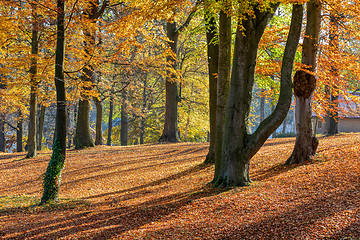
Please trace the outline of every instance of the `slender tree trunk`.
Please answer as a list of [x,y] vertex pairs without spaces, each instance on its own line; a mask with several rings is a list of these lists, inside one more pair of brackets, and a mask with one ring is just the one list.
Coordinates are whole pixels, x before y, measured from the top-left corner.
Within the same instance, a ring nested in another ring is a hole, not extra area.
[[[311,97],[316,85],[316,77],[312,75],[316,70],[317,60],[316,62],[317,54],[317,45],[319,41],[320,26],[321,20],[321,2],[317,0],[312,0],[307,3],[307,20],[305,36],[302,51],[302,64],[306,66],[305,70],[301,70],[296,73],[294,77],[294,92],[296,99],[296,127],[297,129],[295,146],[292,154],[288,159],[285,164],[289,165],[292,164],[300,164],[311,159],[311,157],[315,154],[318,144],[318,140],[314,135],[312,129],[312,118]],[[311,74],[305,71],[307,71],[313,72]]]
[[293,64],[300,36],[303,12],[303,5],[293,5],[293,11],[291,24],[283,58],[281,73],[281,82],[279,99],[276,107],[273,113],[262,122],[253,134],[248,134],[248,127],[247,122],[250,110],[252,88],[254,84],[256,59],[258,45],[267,24],[279,4],[274,4],[272,11],[267,12],[261,11],[254,6],[254,17],[247,16],[245,20],[240,21],[237,29],[235,42],[233,63],[229,93],[227,105],[222,150],[221,166],[219,176],[215,183],[216,186],[245,186],[250,183],[249,170],[249,162],[273,131],[274,131],[280,126],[288,111],[291,104],[291,77],[293,68]]
[[[329,100],[329,109],[325,118],[325,133],[328,135],[334,135],[338,133],[338,117],[339,119],[338,112],[338,95],[337,86],[333,86],[332,88],[328,85],[324,87],[326,88],[326,94]],[[330,26],[329,41],[329,45],[334,48],[338,49],[338,40],[336,35],[338,31],[338,20],[336,16],[335,17],[333,13],[331,13],[330,18]],[[331,78],[336,80],[339,76],[339,71],[336,67],[336,62],[333,62],[331,66]]]
[[260,89],[261,94],[259,95],[261,95],[260,98],[260,122],[262,122],[265,118],[265,98],[266,97],[262,96],[262,94],[264,91],[264,89]]
[[77,145],[76,144],[76,137],[75,139],[76,133],[77,118],[78,106],[77,108],[78,104],[76,102],[74,105],[74,111],[73,109],[74,113],[73,118],[74,126],[75,126],[72,130],[72,134],[73,146]]
[[282,134],[285,134],[286,133],[287,119],[286,117],[283,122],[283,125]]
[[43,135],[44,125],[45,115],[46,107],[43,105],[41,105],[40,110],[39,122],[38,127],[38,137],[37,150],[40,151],[42,150],[42,143]]
[[209,80],[209,99],[210,121],[210,130],[209,147],[209,151],[205,159],[205,163],[214,163],[215,161],[216,122],[217,106],[217,78],[219,58],[219,45],[217,44],[216,37],[217,31],[216,22],[215,18],[210,11],[209,3],[206,1],[204,5],[205,7],[205,19],[206,29],[207,51],[208,62]]
[[94,97],[94,101],[96,108],[96,130],[95,145],[101,145],[103,144],[102,137],[102,103],[98,98]]
[[[163,133],[159,140],[161,142],[177,142],[179,141],[177,133],[178,109],[178,103],[179,99],[178,94],[178,85],[176,81],[176,77],[173,73],[169,73],[166,79],[166,96],[165,115],[165,119]],[[167,57],[167,61],[172,67],[175,72],[177,68],[176,59],[173,57],[176,56],[177,50],[177,43],[179,34],[176,30],[176,22],[167,22],[166,26],[166,30],[167,36],[170,40],[169,44],[171,50],[174,55]]]
[[67,134],[66,123],[66,107],[65,84],[63,64],[64,64],[65,40],[65,0],[57,0],[57,41],[56,48],[55,71],[55,81],[57,100],[56,123],[56,136],[52,156],[44,176],[44,189],[41,204],[44,204],[52,201],[56,201],[58,198],[59,189],[61,181],[61,174],[65,163],[66,149],[66,138]]
[[109,146],[111,146],[112,128],[114,126],[112,126],[113,110],[113,101],[114,101],[113,97],[113,93],[111,93],[109,107],[110,108],[109,111],[108,127],[108,131],[107,144]]
[[147,98],[147,94],[146,96],[147,90],[147,73],[144,78],[143,93],[143,98],[142,111],[142,115],[140,121],[140,144],[143,144],[144,142],[145,129],[146,121],[146,116]]
[[127,103],[127,91],[124,89],[122,92],[122,96],[121,115],[121,128],[120,132],[121,146],[126,146],[128,143],[128,122]]
[[[213,181],[214,183],[218,179],[220,172],[222,158],[221,158],[223,138],[225,119],[226,109],[226,105],[228,97],[230,77],[231,65],[231,17],[223,10],[220,11],[219,28],[219,63],[217,85],[217,97],[216,130],[215,153],[215,169]],[[223,6],[225,7],[231,7],[230,6]]]
[[71,113],[71,105],[67,105],[67,127],[68,131],[67,138],[67,148],[70,149],[71,147],[72,140],[71,136],[71,132],[68,130],[72,128],[71,125],[71,117],[70,119]]
[[5,152],[5,115],[2,113],[0,113],[0,152]]
[[32,2],[32,31],[31,50],[32,58],[31,56],[30,77],[30,83],[31,87],[30,92],[30,103],[29,101],[30,111],[29,118],[28,139],[27,143],[28,149],[27,158],[31,158],[36,156],[36,149],[37,115],[37,87],[38,83],[37,74],[37,58],[39,45],[38,38],[38,27],[37,4]]
[[16,144],[17,152],[22,152],[23,150],[23,139],[22,141],[23,133],[23,118],[21,110],[19,108],[18,112],[17,127],[17,135],[16,133],[17,139]]

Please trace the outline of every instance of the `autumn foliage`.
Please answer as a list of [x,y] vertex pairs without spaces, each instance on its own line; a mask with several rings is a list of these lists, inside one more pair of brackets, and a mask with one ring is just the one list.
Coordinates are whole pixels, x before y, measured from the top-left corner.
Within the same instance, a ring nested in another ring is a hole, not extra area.
[[194,144],[188,143],[147,145],[123,147],[99,147],[83,150],[70,151],[67,156],[67,164],[63,173],[60,194],[61,201],[57,204],[39,207],[33,204],[39,203],[41,192],[41,175],[45,170],[50,156],[50,152],[40,152],[36,159],[24,159],[25,154],[0,154],[0,235],[2,239],[53,239],[58,238],[75,239],[217,239],[221,238],[232,239],[338,239],[343,238],[356,239],[360,237],[360,225],[359,183],[360,173],[359,154],[360,134],[342,134],[331,137],[321,137],[318,152],[311,163],[304,165],[282,166],[286,156],[290,155],[295,140],[291,138],[268,140],[252,160],[250,174],[253,181],[251,187],[239,188],[223,192],[206,185],[212,178],[213,166],[202,164],[208,148],[208,144]]

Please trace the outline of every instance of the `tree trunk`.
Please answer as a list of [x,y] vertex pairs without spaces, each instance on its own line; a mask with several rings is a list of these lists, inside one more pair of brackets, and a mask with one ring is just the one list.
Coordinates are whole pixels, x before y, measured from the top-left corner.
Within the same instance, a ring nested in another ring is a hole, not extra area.
[[94,97],[94,101],[96,108],[96,130],[95,145],[101,145],[103,144],[102,137],[102,103],[98,98]]
[[266,97],[262,96],[262,94],[264,91],[264,89],[260,89],[261,96],[260,97],[260,122],[262,122],[264,120],[265,116],[265,98]]
[[110,108],[109,111],[108,129],[107,145],[110,146],[111,146],[112,129],[113,125],[112,127],[113,110],[113,93],[111,93],[109,107]]
[[[77,149],[95,146],[92,137],[91,139],[90,128],[89,114],[90,106],[90,96],[85,92],[93,90],[93,86],[95,82],[95,74],[94,67],[89,61],[85,67],[84,67],[82,75],[82,81],[84,84],[81,94],[82,94],[82,98],[79,102],[78,113],[78,119],[76,127],[75,142],[75,148]],[[99,7],[99,0],[90,0],[87,8],[83,13],[83,17],[88,19],[89,23],[94,24],[96,19],[101,16],[109,1],[104,1],[100,10]],[[83,30],[84,34],[84,42],[85,56],[88,60],[92,58],[93,50],[96,48],[95,39],[96,32],[92,26],[84,26]]]
[[247,16],[245,20],[240,21],[237,29],[235,42],[233,63],[229,93],[227,105],[222,150],[221,166],[218,179],[216,181],[215,185],[224,187],[235,186],[244,186],[249,185],[250,181],[249,172],[249,162],[273,131],[274,131],[280,126],[288,111],[291,104],[291,78],[295,54],[300,36],[303,11],[303,5],[293,5],[293,11],[291,24],[283,58],[281,73],[281,82],[279,99],[276,107],[272,114],[262,122],[253,134],[248,134],[248,117],[249,117],[252,89],[254,84],[256,60],[258,45],[267,24],[279,4],[274,4],[272,10],[267,12],[261,11],[254,6],[254,17]]
[[37,150],[40,151],[42,150],[42,143],[43,133],[44,125],[45,115],[46,107],[43,105],[41,105],[40,110],[39,122],[38,127],[38,137]]
[[[177,142],[179,141],[177,133],[178,109],[178,99],[179,101],[178,92],[178,88],[176,80],[176,76],[172,73],[168,72],[166,79],[166,97],[165,114],[165,118],[164,127],[162,135],[159,140],[161,142]],[[176,56],[177,50],[177,43],[179,34],[176,30],[176,22],[167,22],[166,26],[166,30],[167,36],[170,40],[169,44],[172,52],[175,56],[168,56],[167,61],[172,67],[175,72],[177,68],[176,59],[173,57]]]
[[52,201],[56,201],[58,198],[59,189],[61,181],[61,174],[65,163],[66,145],[66,107],[65,84],[63,65],[64,61],[65,43],[65,0],[57,0],[57,41],[56,48],[55,71],[55,80],[57,100],[56,123],[56,136],[52,155],[44,177],[44,185],[43,183],[44,191],[41,201],[41,205]]
[[0,152],[5,152],[5,115],[2,113],[0,113]]
[[[295,146],[292,155],[287,160],[285,164],[289,165],[292,164],[300,164],[311,159],[311,157],[315,154],[318,144],[318,140],[314,135],[312,129],[312,120],[311,97],[316,85],[316,77],[311,75],[315,73],[317,63],[316,59],[318,50],[317,45],[319,41],[320,26],[321,20],[321,2],[317,0],[312,0],[307,3],[307,20],[305,36],[302,51],[302,64],[306,66],[305,69],[297,72],[294,77],[294,94],[296,97],[295,116],[296,114],[296,127],[297,129]],[[311,74],[306,71],[313,72]]]
[[209,99],[210,121],[210,130],[209,147],[209,151],[205,159],[205,163],[214,163],[215,161],[216,122],[217,106],[217,78],[219,58],[219,46],[216,41],[217,30],[215,17],[211,15],[210,8],[208,5],[209,3],[205,2],[204,6],[206,7],[205,10],[206,37],[207,43],[208,70],[209,72]]
[[76,102],[74,105],[74,111],[73,120],[75,128],[74,126],[72,130],[72,134],[73,146],[77,145],[76,144],[76,137],[75,139],[76,133],[77,118],[78,106],[77,108],[78,104]]
[[226,104],[228,98],[231,61],[231,17],[227,15],[225,11],[220,11],[219,28],[219,63],[217,85],[217,97],[216,130],[215,153],[215,169],[213,181],[214,182],[218,179],[219,175],[219,171],[221,167],[221,157],[223,137],[225,120],[226,108]]
[[146,116],[147,98],[146,92],[147,88],[147,73],[144,78],[143,93],[143,98],[142,111],[142,115],[140,121],[140,144],[143,144],[144,142],[145,127],[146,121]]
[[124,89],[122,92],[122,96],[121,115],[121,127],[120,134],[121,146],[126,146],[128,143],[128,122],[127,103],[127,91]]
[[32,2],[32,28],[31,51],[32,56],[31,59],[31,64],[29,72],[30,72],[30,83],[31,87],[30,94],[30,103],[29,101],[30,111],[29,118],[28,139],[27,144],[28,148],[28,152],[26,158],[31,158],[36,156],[36,149],[37,115],[37,87],[38,83],[37,74],[37,59],[39,42],[38,41],[38,27],[37,4]]
[[80,149],[88,147],[93,147],[95,146],[93,140],[91,136],[90,127],[90,119],[89,115],[90,109],[90,105],[89,100],[85,99],[83,99],[79,101],[78,107],[78,111],[76,124],[75,143],[75,149]]
[[286,117],[283,122],[283,125],[282,134],[285,134],[286,132],[287,121],[287,117]]
[[23,135],[23,118],[21,110],[19,108],[18,112],[17,127],[17,135],[16,133],[17,139],[16,144],[17,152],[22,152],[23,150],[23,143],[22,139]]
[[[67,105],[67,129],[71,129],[71,117],[70,119],[71,113],[71,106]],[[67,148],[70,149],[71,147],[72,140],[70,131],[68,131],[67,138]]]
[[[338,95],[337,86],[333,86],[333,90],[328,84],[326,87],[325,85],[326,93],[326,94],[329,100],[329,110],[327,111],[327,115],[325,118],[325,133],[328,135],[334,135],[338,133]],[[338,20],[336,16],[332,13],[331,12],[330,19],[330,26],[329,41],[329,45],[334,48],[338,49],[338,40],[336,35],[338,31]],[[339,76],[339,71],[336,67],[336,63],[334,61],[331,66],[331,77],[333,80],[338,78]]]

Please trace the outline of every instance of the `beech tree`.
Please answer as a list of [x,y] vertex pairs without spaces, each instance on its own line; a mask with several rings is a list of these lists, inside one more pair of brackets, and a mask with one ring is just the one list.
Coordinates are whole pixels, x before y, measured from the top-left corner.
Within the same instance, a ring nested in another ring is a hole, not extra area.
[[314,135],[312,127],[312,110],[311,106],[312,94],[316,86],[316,78],[314,74],[316,70],[317,62],[317,47],[319,40],[321,17],[321,2],[317,0],[312,0],[307,3],[307,19],[305,35],[302,51],[302,61],[303,69],[297,71],[294,77],[294,93],[296,101],[295,110],[296,132],[296,140],[294,149],[291,156],[288,159],[285,164],[293,164],[302,163],[310,159],[315,154],[318,144],[318,140]]
[[271,115],[262,121],[256,131],[252,134],[248,134],[248,122],[253,85],[254,85],[256,60],[258,46],[268,22],[272,17],[280,3],[272,4],[267,6],[257,3],[239,2],[248,8],[244,11],[244,6],[239,7],[238,23],[234,48],[234,53],[229,93],[226,111],[220,169],[217,179],[214,179],[216,186],[244,186],[249,185],[250,181],[249,172],[249,163],[251,159],[270,135],[280,126],[288,111],[291,104],[292,89],[291,88],[291,79],[294,60],[300,36],[303,12],[303,6],[300,4],[293,4],[291,24],[285,48],[281,70],[281,82],[279,99],[275,109]]
[[57,0],[57,38],[56,47],[55,70],[56,102],[57,100],[56,117],[56,125],[55,140],[52,155],[44,177],[43,190],[43,194],[41,200],[41,204],[43,204],[57,200],[61,181],[61,174],[65,163],[66,151],[66,138],[67,134],[66,121],[66,102],[65,89],[64,66],[65,44],[65,0]]

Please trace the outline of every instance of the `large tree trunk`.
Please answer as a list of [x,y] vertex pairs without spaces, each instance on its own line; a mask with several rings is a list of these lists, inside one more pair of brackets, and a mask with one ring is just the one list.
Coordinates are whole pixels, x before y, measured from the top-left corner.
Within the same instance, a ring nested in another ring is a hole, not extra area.
[[17,152],[22,152],[23,150],[23,143],[22,139],[23,135],[23,118],[21,110],[19,108],[18,113],[17,126],[17,130],[16,133],[17,139],[16,144]]
[[56,48],[55,71],[55,81],[57,100],[56,123],[56,136],[52,155],[44,177],[44,185],[43,183],[44,191],[41,201],[41,205],[58,199],[58,194],[61,181],[61,175],[65,162],[67,129],[66,128],[66,107],[65,84],[63,65],[64,63],[65,41],[65,0],[57,0],[57,41]]
[[96,134],[95,141],[95,145],[101,145],[103,144],[102,137],[102,103],[98,98],[94,97],[94,101],[96,108],[96,131],[95,129]]
[[27,143],[28,149],[27,158],[36,157],[36,149],[37,115],[37,87],[38,83],[37,74],[37,59],[39,42],[38,41],[38,24],[37,7],[37,3],[32,3],[32,28],[31,51],[32,56],[31,59],[31,64],[29,72],[30,72],[30,83],[31,87],[30,92],[30,100],[29,104],[30,108],[29,120],[28,135],[28,139]]
[[[179,141],[177,133],[178,109],[178,88],[176,80],[176,76],[172,73],[168,73],[166,80],[166,96],[165,115],[165,119],[163,133],[159,140],[161,142],[177,142]],[[175,56],[168,56],[167,61],[172,67],[175,72],[177,68],[176,59],[173,57],[176,56],[177,50],[177,43],[179,34],[176,30],[176,22],[167,22],[166,26],[166,30],[167,36],[170,40],[169,44],[172,52]]]
[[205,19],[206,29],[207,51],[208,62],[209,80],[209,99],[210,121],[209,151],[205,159],[205,163],[215,163],[215,148],[216,128],[217,96],[217,78],[219,58],[219,46],[217,43],[216,38],[217,30],[215,17],[212,15],[210,7],[208,5],[209,3],[205,2]]
[[112,129],[113,125],[112,127],[113,110],[113,101],[114,101],[113,97],[113,93],[111,93],[109,107],[110,108],[109,111],[108,129],[107,145],[110,146],[111,146]]
[[121,115],[121,127],[120,134],[121,146],[126,146],[128,143],[128,122],[127,97],[127,92],[124,88],[122,92],[122,96]]
[[292,154],[288,159],[285,164],[301,164],[310,159],[315,154],[318,144],[318,140],[314,135],[312,129],[312,111],[311,104],[312,92],[314,91],[316,84],[316,77],[312,75],[315,73],[317,63],[316,59],[317,55],[317,45],[319,41],[320,26],[321,20],[321,2],[317,0],[312,0],[307,3],[307,20],[305,36],[302,51],[302,64],[306,66],[305,69],[297,72],[294,77],[294,94],[296,98],[295,114],[296,116],[296,131],[297,129],[295,146]]
[[38,137],[37,150],[40,151],[42,150],[42,143],[43,133],[44,125],[45,115],[46,107],[43,105],[41,105],[40,109],[40,113],[38,127]]
[[234,52],[233,64],[229,94],[227,105],[222,150],[221,166],[218,179],[216,181],[216,185],[225,187],[232,186],[245,186],[250,183],[249,170],[249,164],[250,160],[261,147],[268,137],[280,126],[288,111],[291,104],[291,78],[295,54],[300,36],[303,10],[303,6],[295,4],[293,8],[292,20],[283,58],[281,73],[281,82],[279,99],[276,107],[272,114],[264,120],[253,134],[248,134],[248,117],[249,117],[252,89],[254,84],[256,60],[258,45],[267,24],[279,4],[275,4],[270,12],[261,11],[254,7],[254,17],[247,16],[246,20],[239,21],[240,26],[237,28]]
[[216,125],[215,155],[215,169],[213,181],[214,182],[218,179],[219,175],[219,171],[221,166],[221,157],[223,137],[225,120],[226,109],[226,105],[228,97],[229,87],[229,83],[231,67],[231,17],[227,15],[226,10],[227,9],[220,11],[219,28],[219,63],[217,85],[217,92]]

